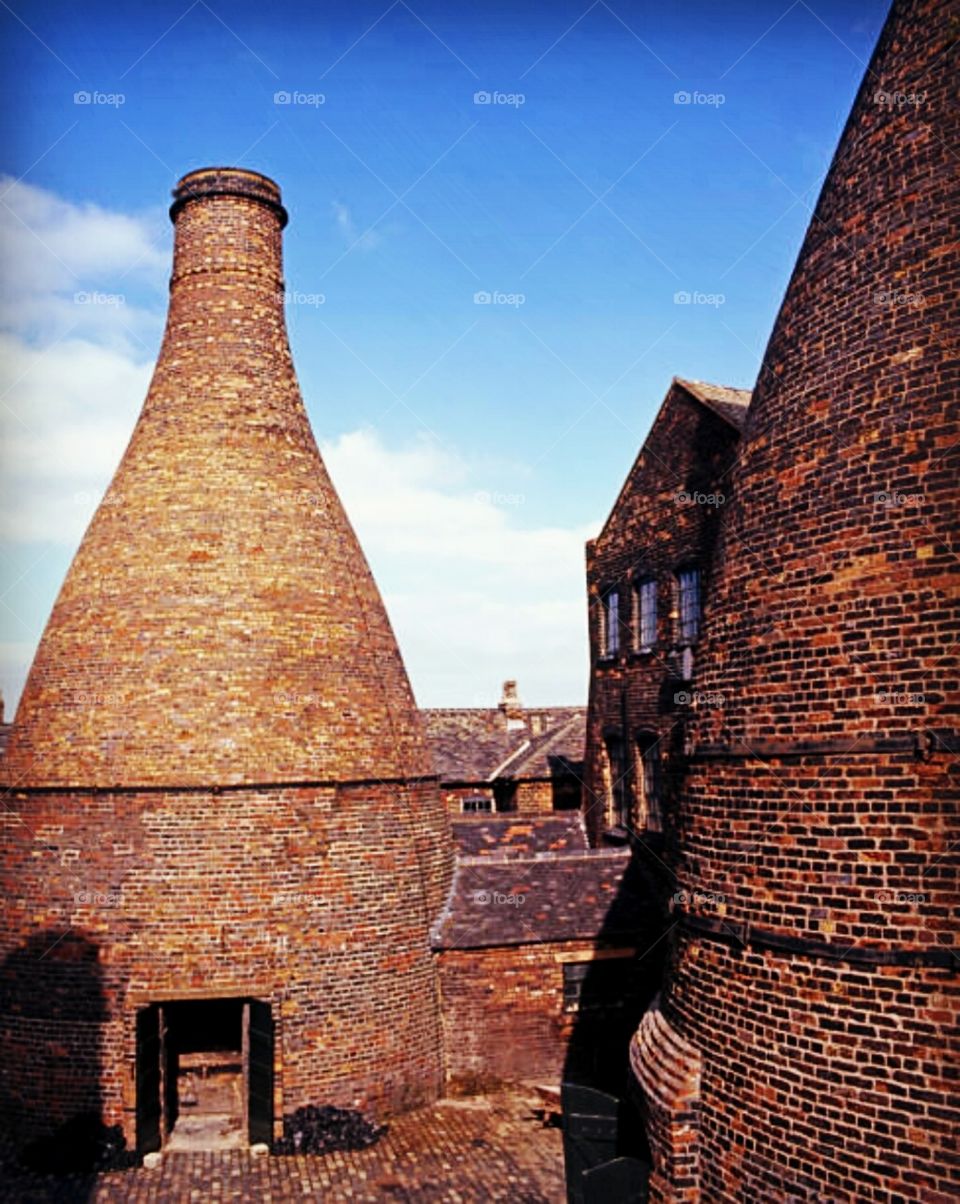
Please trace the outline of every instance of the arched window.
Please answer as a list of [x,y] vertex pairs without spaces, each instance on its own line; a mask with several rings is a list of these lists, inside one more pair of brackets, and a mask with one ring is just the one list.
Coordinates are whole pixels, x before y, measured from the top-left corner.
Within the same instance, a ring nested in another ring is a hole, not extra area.
[[628,773],[625,744],[621,734],[610,732],[604,735],[604,778],[606,819],[610,826],[629,826],[631,821]]
[[662,831],[662,769],[660,755],[659,736],[653,731],[644,731],[637,734],[636,743],[637,771],[635,777],[637,788],[637,803],[640,827],[656,832]]
[[619,593],[616,587],[610,587],[601,593],[601,609],[600,652],[602,657],[613,657],[618,654],[620,646],[620,620]]

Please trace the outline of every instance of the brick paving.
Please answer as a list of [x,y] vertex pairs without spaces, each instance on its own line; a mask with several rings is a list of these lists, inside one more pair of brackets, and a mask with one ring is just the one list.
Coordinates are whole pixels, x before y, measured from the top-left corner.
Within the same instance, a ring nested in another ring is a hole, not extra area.
[[452,1100],[394,1119],[386,1136],[371,1149],[320,1156],[256,1157],[241,1151],[167,1154],[157,1170],[136,1169],[83,1178],[54,1179],[37,1176],[7,1175],[0,1183],[1,1204],[152,1204],[158,1202],[254,1201],[269,1204],[294,1200],[377,1202],[398,1204],[562,1204],[565,1199],[561,1135],[559,1129],[544,1127],[534,1113],[537,1101],[516,1095],[500,1095],[466,1100]]

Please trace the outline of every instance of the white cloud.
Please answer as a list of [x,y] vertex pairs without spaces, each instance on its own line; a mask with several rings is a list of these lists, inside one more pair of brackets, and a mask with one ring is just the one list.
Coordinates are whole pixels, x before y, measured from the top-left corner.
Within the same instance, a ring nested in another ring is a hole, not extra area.
[[150,363],[136,363],[121,351],[78,339],[67,339],[46,348],[32,347],[14,335],[0,333],[0,441],[2,448],[2,473],[0,477],[0,538],[11,543],[47,541],[76,545],[118,463],[132,431],[152,370]]
[[[157,212],[135,217],[89,204],[74,204],[38,187],[0,176],[0,262],[3,268],[3,284],[0,293],[0,324],[39,344],[72,332],[108,344],[135,347],[157,321],[156,305],[169,270],[169,222]],[[146,287],[148,298],[146,307],[137,304],[134,297]]]
[[599,528],[599,522],[573,528],[524,524],[526,502],[523,493],[489,488],[486,482],[473,480],[470,467],[459,455],[424,437],[402,448],[388,448],[373,430],[349,432],[322,446],[324,457],[384,594],[421,705],[478,705],[496,702],[502,680],[516,677],[528,702],[585,702],[587,668],[584,544]]
[[[2,443],[0,534],[10,562],[29,566],[15,596],[20,614],[6,614],[6,643],[0,642],[0,674],[10,704],[19,690],[36,639],[59,582],[41,576],[76,546],[129,438],[149,383],[166,301],[164,285],[170,253],[153,245],[153,221],[71,203],[27,185],[13,185],[0,205],[0,249],[7,286],[0,302],[0,439]],[[586,662],[583,544],[600,524],[575,528],[532,523],[521,488],[496,489],[497,466],[477,463],[427,437],[392,447],[373,429],[346,432],[323,446],[324,457],[382,588],[419,701],[424,705],[493,705],[505,678],[517,678],[524,699],[535,704],[585,702]],[[135,282],[143,295],[141,306],[77,303],[73,294],[100,289],[109,296],[120,276]],[[337,206],[337,220],[346,236],[356,236],[348,209]],[[524,467],[509,464],[498,473],[527,485]]]
[[[78,540],[123,451],[147,387],[165,305],[163,285],[169,266],[169,252],[160,245],[153,218],[110,212],[92,204],[72,204],[43,189],[5,179],[0,184],[0,261],[3,271],[0,311],[0,434],[3,473],[0,485],[0,537],[11,543],[50,541],[72,545]],[[142,304],[133,303],[133,291],[143,295]]]

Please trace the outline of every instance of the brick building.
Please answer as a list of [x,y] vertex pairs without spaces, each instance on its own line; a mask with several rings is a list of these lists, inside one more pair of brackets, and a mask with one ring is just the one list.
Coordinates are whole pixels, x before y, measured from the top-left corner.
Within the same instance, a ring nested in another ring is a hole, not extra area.
[[[950,1051],[957,1035],[957,560],[956,457],[960,439],[956,330],[960,197],[954,151],[960,131],[955,96],[957,8],[924,0],[896,0],[840,141],[771,336],[732,464],[723,476],[726,499],[714,531],[700,629],[677,733],[664,858],[674,895],[664,987],[640,1023],[630,1054],[652,1156],[651,1201],[803,1200],[948,1201],[960,1188],[953,1143],[959,1119]],[[634,669],[628,663],[594,670],[592,706],[610,708],[603,675],[622,678],[629,718]],[[611,807],[596,751],[609,712],[590,714],[590,789]],[[591,579],[600,591],[594,625],[603,622],[602,590],[624,579],[612,568]],[[619,810],[637,824],[644,818],[627,794]],[[645,546],[627,534],[624,564]]]
[[630,832],[659,847],[662,843],[667,796],[683,751],[680,718],[689,706],[690,683],[712,569],[713,552],[749,396],[745,391],[675,378],[602,531],[587,547],[591,675],[586,768],[588,824],[594,844]]
[[614,1063],[624,1065],[631,1029],[657,986],[657,964],[637,956],[655,940],[661,921],[650,879],[624,848],[588,849],[581,818],[533,816],[529,819],[464,820],[454,825],[458,846],[453,891],[433,936],[439,967],[447,1079],[450,1090],[469,1090],[493,1081],[525,1082],[556,1088],[575,1062],[581,1076],[593,1077]]
[[502,1082],[523,1082],[556,1089],[573,1058],[587,1063],[590,1070],[614,1062],[614,1048],[624,1057],[632,1026],[658,985],[654,958],[641,965],[636,954],[654,940],[663,921],[649,874],[639,873],[625,849],[591,849],[581,806],[586,712],[584,708],[524,708],[519,701],[515,682],[507,681],[498,708],[446,708],[421,712],[449,811],[456,852],[453,889],[432,936],[438,962],[447,1088],[458,1093]]
[[[255,172],[208,168],[183,177],[174,193],[175,249],[167,328],[148,395],[125,455],[71,565],[34,659],[2,762],[5,789],[0,936],[0,1119],[17,1146],[64,1129],[86,1114],[120,1126],[138,1151],[269,1141],[285,1117],[307,1103],[347,1105],[382,1117],[496,1078],[558,1085],[576,1031],[604,1036],[627,1023],[620,999],[586,981],[590,967],[620,964],[651,937],[649,893],[623,850],[590,850],[580,808],[585,709],[523,707],[509,682],[499,708],[418,712],[375,582],[319,456],[296,383],[284,326],[280,236],[287,219],[276,184]],[[605,1046],[580,1040],[585,1058]]]
[[520,701],[515,680],[506,682],[497,708],[451,708],[425,709],[421,712],[443,795],[452,816],[496,812],[545,813],[577,810],[581,807],[586,708],[561,707],[525,708]]
[[284,324],[281,233],[287,219],[276,184],[251,171],[208,169],[184,176],[174,194],[175,249],[167,327],[149,392],[124,457],[68,572],[32,665],[4,758],[3,909],[0,931],[0,1114],[19,1140],[83,1112],[98,1112],[146,1151],[166,1141],[185,1117],[184,1069],[198,1054],[229,1067],[242,1104],[230,1118],[245,1139],[268,1140],[284,1114],[318,1100],[384,1113],[435,1098],[442,1087],[440,1020],[430,929],[448,896],[453,857],[449,826],[407,677],[375,583],[319,456],[295,378]]

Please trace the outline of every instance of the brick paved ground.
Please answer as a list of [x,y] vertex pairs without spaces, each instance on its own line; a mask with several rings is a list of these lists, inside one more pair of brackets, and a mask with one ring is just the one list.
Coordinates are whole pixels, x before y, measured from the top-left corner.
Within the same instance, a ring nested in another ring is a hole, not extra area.
[[521,1096],[499,1096],[448,1102],[395,1119],[386,1137],[369,1150],[320,1156],[254,1158],[243,1152],[168,1154],[159,1169],[116,1172],[82,1180],[61,1180],[7,1175],[0,1183],[1,1204],[75,1204],[152,1204],[158,1202],[256,1201],[266,1204],[295,1200],[382,1202],[394,1204],[562,1204],[565,1195],[560,1130],[543,1126],[533,1113],[534,1101]]

